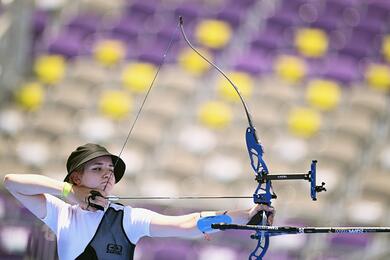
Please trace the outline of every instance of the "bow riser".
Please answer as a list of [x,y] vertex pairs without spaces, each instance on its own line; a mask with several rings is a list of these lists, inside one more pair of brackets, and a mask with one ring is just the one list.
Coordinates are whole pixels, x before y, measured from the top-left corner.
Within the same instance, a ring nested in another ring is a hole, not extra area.
[[[271,206],[271,200],[276,198],[276,194],[273,192],[271,179],[265,179],[269,174],[268,168],[263,158],[264,152],[262,146],[257,137],[255,128],[248,108],[238,88],[219,67],[209,60],[197,50],[189,41],[184,31],[183,25],[184,21],[181,16],[179,19],[179,24],[182,35],[188,46],[204,60],[217,70],[229,82],[236,92],[239,97],[244,108],[245,113],[248,120],[248,126],[246,130],[246,142],[251,166],[254,171],[258,185],[253,195],[253,201],[257,204],[263,204]],[[249,259],[256,259],[261,260],[268,250],[269,244],[269,235],[262,232],[257,231],[254,236],[258,241],[257,245],[253,252],[250,254]],[[268,222],[268,216],[264,212],[260,211],[250,220],[248,224],[259,224],[266,225]],[[312,171],[314,174],[311,175],[314,181],[314,199],[317,192],[322,191],[319,187],[315,186],[315,165],[314,163],[314,171],[312,166]]]

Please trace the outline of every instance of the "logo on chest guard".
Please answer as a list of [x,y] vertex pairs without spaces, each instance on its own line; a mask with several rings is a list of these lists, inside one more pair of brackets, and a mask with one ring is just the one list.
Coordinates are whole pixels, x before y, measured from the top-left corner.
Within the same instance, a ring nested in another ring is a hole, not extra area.
[[122,255],[122,247],[121,245],[113,244],[109,244],[107,245],[107,249],[106,253],[120,255]]

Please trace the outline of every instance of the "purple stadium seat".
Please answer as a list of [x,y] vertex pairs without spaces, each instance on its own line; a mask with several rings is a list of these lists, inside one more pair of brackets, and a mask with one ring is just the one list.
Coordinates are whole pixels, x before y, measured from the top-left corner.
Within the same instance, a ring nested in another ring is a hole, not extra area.
[[35,225],[31,228],[31,232],[29,236],[27,250],[25,254],[24,259],[41,259],[56,260],[58,259],[57,250],[56,239],[55,235],[47,226],[42,223]]
[[36,10],[33,14],[33,26],[32,30],[34,39],[40,38],[44,31],[46,27],[48,22],[48,18],[49,18],[46,12],[42,10]]
[[225,8],[217,13],[216,18],[217,18],[228,23],[233,29],[235,29],[240,26],[241,23],[243,19],[245,13],[244,9],[239,7],[235,8],[227,7],[229,8]]
[[295,26],[299,24],[300,24],[300,20],[298,19],[297,15],[289,12],[285,12],[280,10],[272,16],[267,19],[266,26],[267,30],[275,32],[282,33],[288,29],[290,29]]
[[256,0],[239,0],[241,1],[234,0],[230,0],[226,5],[231,7],[232,8],[242,8],[247,9],[253,6],[256,2]]
[[[0,227],[0,259],[18,259],[22,260],[27,250],[29,235],[31,233],[32,225],[30,226],[22,224],[15,224],[3,223]],[[11,241],[9,238],[12,236]]]
[[176,44],[177,44],[177,42],[181,41],[181,37],[180,33],[176,30],[177,24],[173,22],[172,23],[165,25],[167,26],[162,26],[160,30],[157,32],[156,37],[156,42],[160,43],[163,46],[168,46],[171,40]]
[[345,56],[327,56],[322,72],[323,70],[322,76],[332,79],[347,85],[355,81],[362,79],[362,75],[358,67],[358,61]]
[[345,11],[349,8],[357,8],[356,1],[342,0],[344,1],[336,0],[327,0],[325,3],[325,5],[322,14],[323,15],[341,18],[345,13]]
[[223,241],[223,245],[225,246],[232,247],[241,247],[239,248],[245,247],[248,245],[248,241],[250,238],[251,234],[255,233],[253,231],[241,230],[225,230],[225,231],[213,234],[212,239],[216,241]]
[[156,11],[159,7],[158,5],[159,5],[158,1],[136,1],[128,6],[126,9],[126,14],[127,16],[131,16],[134,20],[138,20],[140,22],[144,22],[151,18],[152,18]]
[[369,57],[373,54],[373,50],[364,42],[360,41],[359,40],[355,41],[351,38],[346,44],[339,52],[341,55],[350,56],[351,58],[355,58],[357,60]]
[[274,69],[272,68],[273,62],[273,58],[269,53],[263,52],[263,53],[256,51],[252,51],[238,57],[235,61],[233,65],[233,69],[253,74],[257,74],[268,73],[272,71]]
[[180,16],[182,16],[186,24],[186,27],[193,26],[203,13],[203,10],[201,6],[191,2],[189,3],[181,4],[174,9],[174,19],[176,19]]
[[87,14],[81,14],[71,19],[67,25],[69,31],[71,31],[78,34],[82,37],[85,37],[95,33],[100,29],[101,23],[102,20],[100,16],[95,14],[85,13]]
[[128,41],[132,41],[136,40],[136,39],[143,27],[143,24],[129,16],[124,16],[119,19],[118,20],[113,22],[109,25],[107,29],[109,35],[116,39],[123,39],[127,42]]
[[375,50],[380,49],[380,40],[378,32],[370,30],[365,27],[359,27],[355,28],[350,37],[347,41],[345,46],[340,51],[341,54],[346,55],[360,59],[367,57],[371,57],[375,54]]
[[255,50],[265,50],[274,52],[278,50],[281,50],[287,48],[290,43],[285,39],[286,35],[285,35],[281,32],[271,31],[266,28],[266,30],[255,36],[251,43],[251,48]]
[[[144,62],[148,62],[157,65],[161,64],[163,61],[163,55],[166,50],[167,46],[164,48],[165,47],[158,45],[160,44],[153,44],[155,45],[149,44],[151,45],[143,46],[137,50],[137,59]],[[173,55],[173,49],[175,48],[171,48],[169,54],[168,53],[168,58],[172,59]]]
[[[282,6],[280,8],[285,10],[289,10],[289,11],[294,13],[298,13],[300,7],[310,1],[306,0],[291,0],[287,1],[285,0],[283,1],[282,2]],[[314,2],[316,1],[312,1],[310,2]]]
[[322,15],[321,16],[317,18],[314,22],[310,24],[310,26],[315,28],[319,28],[326,31],[328,33],[335,30],[339,28],[341,23],[339,18],[338,20],[337,17]]
[[191,241],[186,241],[169,239],[169,241],[165,242],[160,239],[153,249],[153,253],[152,260],[197,260],[197,252],[192,245]]
[[330,236],[329,241],[331,248],[336,247],[343,247],[359,248],[361,249],[366,247],[370,244],[372,240],[372,236],[369,234],[335,234]]
[[373,0],[368,3],[367,2],[365,17],[368,19],[379,21],[387,22],[389,20],[390,16],[390,2],[386,0]]
[[[296,260],[301,259],[297,256],[294,256],[292,253],[288,252],[279,252],[269,251],[266,256],[268,259],[277,260]],[[239,259],[243,259],[245,258],[241,258]],[[245,256],[245,254],[242,255]]]
[[287,13],[278,13],[271,17],[268,18],[264,29],[258,34],[254,38],[251,45],[254,47],[267,48],[265,49],[271,50],[282,49],[289,46],[292,42],[293,30],[294,26],[301,24],[297,16]]
[[67,58],[70,59],[82,54],[83,52],[83,41],[81,36],[80,35],[67,32],[62,32],[61,34],[57,35],[54,39],[49,42],[48,47],[48,52],[52,54],[57,54],[62,55]]
[[21,207],[19,213],[20,211],[20,221],[24,223],[30,223],[31,225],[39,221],[35,215],[29,210],[25,207]]
[[386,21],[373,19],[369,18],[362,18],[360,22],[355,28],[354,26],[354,32],[358,32],[362,34],[366,34],[367,36],[366,37],[368,38],[385,33],[386,30],[388,25]]

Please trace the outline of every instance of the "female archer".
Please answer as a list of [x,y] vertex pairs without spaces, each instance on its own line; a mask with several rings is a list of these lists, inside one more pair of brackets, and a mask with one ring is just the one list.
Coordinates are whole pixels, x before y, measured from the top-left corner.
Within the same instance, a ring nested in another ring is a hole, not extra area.
[[265,205],[256,205],[246,210],[230,210],[223,212],[207,211],[178,216],[167,216],[142,208],[134,208],[109,202],[107,196],[110,195],[116,183],[120,181],[125,171],[126,166],[121,158],[110,153],[102,146],[95,144],[87,144],[79,147],[71,153],[67,161],[67,174],[63,182],[52,179],[42,175],[22,174],[7,174],[4,179],[4,186],[27,208],[47,225],[56,234],[59,259],[63,260],[72,259],[133,259],[135,245],[142,236],[159,237],[176,237],[187,238],[200,237],[216,231],[211,228],[211,223],[230,222],[241,224],[246,224],[260,211],[266,211],[269,215],[267,223],[271,226],[275,212],[273,208]]

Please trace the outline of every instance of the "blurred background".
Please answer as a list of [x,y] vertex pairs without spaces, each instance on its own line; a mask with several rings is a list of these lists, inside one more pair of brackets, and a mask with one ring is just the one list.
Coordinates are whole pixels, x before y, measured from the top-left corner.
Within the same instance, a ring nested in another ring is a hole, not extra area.
[[[318,159],[318,181],[326,182],[328,192],[319,194],[318,202],[311,201],[308,181],[274,182],[274,188],[279,198],[273,203],[277,209],[276,225],[321,226],[389,226],[390,200],[390,105],[389,100],[390,78],[390,2],[386,0],[171,0],[80,0],[76,1],[54,0],[27,1],[17,0],[2,0],[0,6],[0,167],[2,176],[9,173],[36,173],[63,180],[67,157],[77,146],[90,142],[102,144],[115,154],[119,153],[136,114],[170,43],[171,47],[139,119],[122,155],[127,164],[125,176],[116,188],[116,195],[136,196],[225,195],[252,195],[257,184],[248,159],[244,137],[247,123],[243,108],[233,88],[212,68],[187,47],[177,28],[178,16],[183,15],[187,34],[196,47],[222,68],[239,88],[252,113],[259,137],[265,149],[265,160],[271,173],[308,171],[312,159]],[[390,238],[388,234],[346,235],[291,235],[272,238],[267,259],[390,259]],[[0,186],[0,259],[56,259],[55,237],[46,227],[19,204]],[[255,245],[248,232],[226,231],[213,236],[213,241],[143,238],[137,246],[136,259],[246,259]],[[202,210],[246,208],[252,205],[251,199],[236,200],[144,201],[122,201],[134,207],[145,207],[165,214],[180,214]]]

